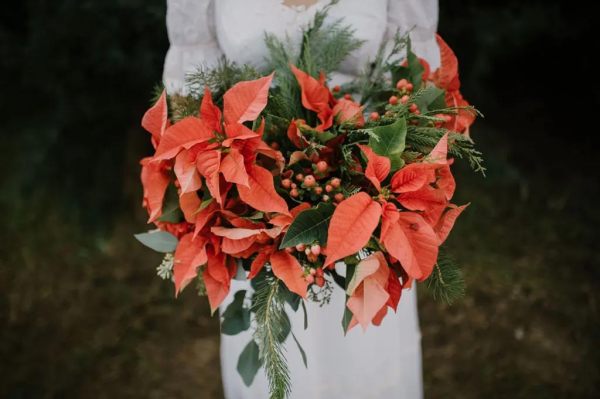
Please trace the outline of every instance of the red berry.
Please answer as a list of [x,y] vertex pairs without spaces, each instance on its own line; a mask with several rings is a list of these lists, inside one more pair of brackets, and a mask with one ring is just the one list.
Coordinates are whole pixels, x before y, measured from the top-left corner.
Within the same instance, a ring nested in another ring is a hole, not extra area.
[[297,188],[297,184],[295,183],[291,183],[291,188],[293,189]]
[[328,184],[325,187],[325,191],[328,193],[332,191],[333,189],[332,185]]
[[302,182],[304,179],[304,175],[300,173],[298,173],[295,178],[297,180],[295,181]]
[[307,248],[309,247],[305,248],[305,251],[304,251],[306,255],[310,255],[312,252],[311,253],[311,248]]
[[323,287],[325,283],[325,281],[323,277],[316,277],[315,280],[316,285],[320,287]]
[[312,268],[311,268],[309,272],[310,274],[314,276],[316,273],[316,269]]
[[333,178],[331,181],[331,185],[335,188],[339,188],[341,184],[341,180],[338,178]]
[[285,248],[285,251],[290,254],[294,253],[295,252],[295,248],[293,247],[287,247],[289,248]]
[[326,161],[318,161],[316,165],[317,171],[321,173],[325,173],[327,171],[328,167],[328,165]]
[[275,142],[272,142],[270,145],[271,148],[275,150],[279,150],[280,146],[279,147],[279,143]]
[[412,83],[408,83],[406,86],[406,90],[408,91],[412,91],[413,89],[413,85]]
[[318,277],[322,277],[324,273],[322,268],[317,268],[315,274]]
[[292,188],[294,189],[291,189],[290,194],[291,197],[295,197],[294,198],[299,196],[299,193],[297,189],[296,188]]
[[418,111],[418,106],[414,103],[409,106],[409,111],[414,113],[417,109]]
[[312,254],[317,255],[319,255],[321,252],[321,248],[319,244],[313,244],[310,249]]
[[403,95],[405,96],[402,96],[400,100],[401,104],[407,104],[409,100],[409,96],[407,95]]
[[369,117],[370,120],[375,121],[379,120],[380,118],[380,116],[378,112],[371,112],[370,116]]
[[353,99],[351,95],[351,94],[348,93],[344,95],[344,99],[348,100],[352,100]]
[[408,83],[407,79],[403,78],[404,79],[401,79],[397,82],[396,87],[399,91],[400,90],[406,87]]
[[314,191],[316,195],[321,195],[323,191],[323,188],[319,186],[318,186],[314,188]]
[[302,252],[303,252],[306,248],[305,244],[297,244],[295,247],[297,251]]
[[337,93],[338,92],[342,89],[341,88],[339,85],[337,85],[333,87],[333,92]]
[[291,187],[292,183],[290,179],[283,179],[281,182],[282,187],[289,189]]
[[309,274],[305,276],[305,279],[308,284],[310,284],[314,283],[314,276],[310,274]]
[[336,202],[340,202],[344,200],[344,198],[345,198],[343,193],[336,193],[334,197]]
[[396,105],[398,102],[398,97],[393,95],[393,96],[390,97],[388,101],[390,105]]
[[315,177],[311,175],[307,175],[304,179],[304,185],[307,187],[313,187],[316,183]]
[[414,111],[415,116],[416,115],[420,115],[420,110],[418,109]]

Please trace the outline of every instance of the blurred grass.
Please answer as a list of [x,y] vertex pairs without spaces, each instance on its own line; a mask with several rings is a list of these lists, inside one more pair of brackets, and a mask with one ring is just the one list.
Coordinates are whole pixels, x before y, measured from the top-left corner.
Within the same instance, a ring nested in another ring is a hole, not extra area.
[[[139,127],[139,119],[161,70],[166,43],[163,0],[55,1],[27,0],[2,9],[0,36],[0,74],[6,82],[0,106],[4,111],[0,165],[0,205],[3,228],[0,233],[0,397],[17,398],[99,397],[214,398],[222,397],[218,365],[218,323],[209,317],[207,302],[190,291],[175,301],[171,287],[155,277],[154,268],[161,259],[134,241],[131,235],[146,228],[141,208],[137,160],[149,152],[147,136]],[[594,34],[585,14],[564,6],[565,2],[510,2],[500,5],[469,0],[457,7],[442,1],[440,31],[460,56],[465,95],[487,115],[474,126],[473,134],[486,156],[489,171],[486,180],[457,165],[457,203],[473,202],[457,223],[448,245],[463,267],[468,285],[466,299],[450,307],[435,303],[420,289],[420,316],[423,335],[424,373],[426,397],[495,398],[590,398],[599,395],[599,259],[596,234],[599,221],[595,125],[572,113],[575,106],[589,113],[598,106],[598,89],[579,82],[593,76],[590,52],[574,53],[575,45]]]

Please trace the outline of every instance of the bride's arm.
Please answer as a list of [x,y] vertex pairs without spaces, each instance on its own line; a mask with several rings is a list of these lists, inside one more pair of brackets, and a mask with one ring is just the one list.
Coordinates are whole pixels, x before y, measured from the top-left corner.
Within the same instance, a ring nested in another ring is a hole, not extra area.
[[392,38],[398,28],[402,34],[410,30],[410,34],[413,51],[419,56],[427,61],[430,65],[432,70],[436,69],[440,63],[438,46],[436,42],[435,34],[437,30],[438,18],[438,0],[391,0],[388,4],[388,18],[387,39]]
[[166,56],[163,75],[163,81],[168,93],[182,93],[184,86],[186,73],[192,72],[200,65],[214,65],[222,54],[215,33],[212,0],[167,0],[167,11],[166,22],[168,35],[170,43],[170,47]]

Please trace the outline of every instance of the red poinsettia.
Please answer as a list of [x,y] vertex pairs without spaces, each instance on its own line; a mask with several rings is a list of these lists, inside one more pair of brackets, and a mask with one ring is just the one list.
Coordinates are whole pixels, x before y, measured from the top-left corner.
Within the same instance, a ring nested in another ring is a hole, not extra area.
[[[458,60],[454,52],[440,36],[436,34],[436,38],[440,51],[440,59],[441,65],[430,77],[436,86],[446,90],[446,103],[451,107],[465,107],[470,104],[465,100],[460,92],[460,84],[458,68]],[[444,126],[458,132],[464,133],[468,136],[470,125],[475,121],[475,115],[471,112],[464,110],[459,110],[457,115],[453,116]]]
[[[335,123],[339,125],[346,123],[350,123],[357,127],[362,127],[364,123],[363,109],[359,104],[348,99],[344,99],[336,100],[331,92],[325,84],[325,75],[321,73],[319,81],[305,72],[290,64],[290,67],[298,82],[301,90],[301,96],[302,104],[305,108],[315,112],[320,122],[321,123],[314,128],[318,131],[324,131],[328,129]],[[292,132],[288,131],[288,136],[298,148],[303,148],[302,140],[297,136],[301,136],[298,131],[298,126],[305,123],[301,120],[292,121],[295,131]]]
[[180,194],[197,191],[202,185],[202,177],[209,191],[218,204],[222,205],[232,185],[236,184],[241,200],[260,211],[288,213],[287,204],[274,190],[272,173],[256,163],[257,153],[275,160],[281,167],[284,163],[282,154],[275,151],[262,140],[263,122],[257,131],[253,131],[242,123],[256,119],[265,107],[272,75],[252,81],[239,82],[223,95],[224,108],[223,112],[213,103],[210,91],[206,89],[201,104],[199,117],[189,116],[174,124],[166,130],[154,156],[154,162],[175,158],[175,172],[181,187]]
[[[396,172],[391,179],[389,191],[396,194],[393,198],[410,211],[402,211],[393,203],[386,200],[381,184],[387,177],[390,171],[390,160],[386,157],[375,154],[368,146],[359,146],[367,158],[365,176],[381,194],[375,200],[365,192],[361,192],[341,202],[334,212],[329,227],[326,266],[330,266],[336,261],[359,251],[367,244],[381,220],[381,230],[379,239],[389,254],[399,261],[409,277],[423,281],[429,276],[437,259],[439,245],[448,233],[460,211],[446,212],[442,222],[441,217],[445,209],[452,206],[448,202],[454,190],[453,179],[449,169],[447,158],[447,135],[445,135],[422,162],[408,165]],[[345,232],[354,232],[350,236]]]

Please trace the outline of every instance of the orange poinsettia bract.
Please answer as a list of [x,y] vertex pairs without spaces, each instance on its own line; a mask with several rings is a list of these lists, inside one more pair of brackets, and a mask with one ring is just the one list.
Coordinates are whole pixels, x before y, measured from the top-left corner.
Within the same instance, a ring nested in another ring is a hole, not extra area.
[[[444,40],[440,36],[436,34],[436,38],[440,51],[440,66],[430,77],[436,86],[446,90],[446,103],[451,107],[465,107],[470,104],[465,100],[460,92],[460,82],[458,68],[458,60],[454,52]],[[469,128],[475,119],[475,115],[471,112],[464,110],[458,110],[457,116],[455,115],[446,123],[446,127],[458,132],[465,133],[468,137]]]

